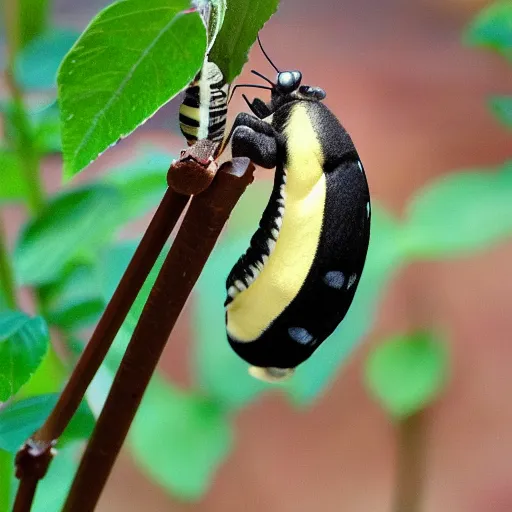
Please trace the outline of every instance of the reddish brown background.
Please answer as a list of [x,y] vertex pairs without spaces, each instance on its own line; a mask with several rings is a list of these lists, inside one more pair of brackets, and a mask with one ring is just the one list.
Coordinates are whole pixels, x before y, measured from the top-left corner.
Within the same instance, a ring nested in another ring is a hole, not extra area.
[[[446,393],[428,413],[427,472],[424,512],[512,512],[512,318],[509,312],[512,295],[511,273],[512,243],[507,243],[481,254],[448,262],[418,264],[403,271],[387,291],[373,332],[322,399],[307,412],[296,412],[280,398],[268,397],[243,412],[237,420],[235,451],[218,473],[210,491],[198,505],[181,505],[139,474],[126,453],[120,458],[98,509],[102,512],[160,511],[221,512],[239,511],[300,512],[312,511],[389,512],[394,485],[395,437],[393,427],[362,387],[361,364],[373,343],[411,325],[437,325],[449,331],[453,364],[451,379]],[[462,168],[496,164],[511,156],[511,137],[489,115],[483,102],[490,93],[511,92],[512,72],[494,55],[461,46],[460,33],[478,1],[450,0],[318,0],[314,1],[282,0],[281,10],[261,32],[266,47],[279,66],[302,69],[305,82],[321,85],[328,92],[327,103],[349,129],[364,160],[373,197],[400,215],[411,193],[434,177]],[[136,140],[152,141],[174,150],[177,141],[162,129],[175,123],[176,104],[172,104],[135,135],[100,159],[88,176],[130,155]],[[162,366],[181,382],[189,381],[186,361],[187,319],[185,314],[163,357]],[[104,2],[56,1],[56,18],[62,23],[73,23],[81,28]],[[47,163],[48,187],[57,187],[59,169],[57,161]],[[268,67],[257,50],[251,53],[251,66],[268,73]],[[243,108],[241,101],[235,100],[232,112]],[[413,310],[407,302],[412,297],[418,306]]]

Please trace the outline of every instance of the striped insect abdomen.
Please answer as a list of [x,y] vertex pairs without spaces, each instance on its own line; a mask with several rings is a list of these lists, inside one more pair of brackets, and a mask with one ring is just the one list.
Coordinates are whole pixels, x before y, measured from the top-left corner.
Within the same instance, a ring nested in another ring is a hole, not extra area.
[[214,62],[205,61],[203,68],[187,89],[179,111],[180,128],[182,133],[185,137],[189,146],[193,144],[198,140],[206,139],[218,142],[223,141],[226,123],[229,84],[226,84],[218,66]]

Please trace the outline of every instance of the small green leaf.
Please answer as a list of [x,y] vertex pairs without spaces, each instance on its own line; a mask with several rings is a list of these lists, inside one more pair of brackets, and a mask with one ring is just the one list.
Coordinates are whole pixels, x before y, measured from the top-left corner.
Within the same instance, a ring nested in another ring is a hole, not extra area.
[[8,400],[27,382],[40,364],[47,350],[49,341],[49,335],[47,327],[43,319],[39,317],[32,318],[21,312],[9,311],[0,313],[0,402]]
[[378,303],[383,291],[404,261],[399,237],[400,227],[392,217],[380,208],[374,205],[372,209],[371,235],[368,253],[361,279],[352,304],[345,318],[334,332],[305,363],[300,366],[286,387],[294,403],[301,405],[310,405],[329,385],[358,345],[370,331],[372,327]]
[[451,174],[431,183],[412,200],[408,207],[408,218],[404,227],[403,238],[405,249],[412,258],[435,258],[456,256],[485,248],[512,235],[512,162],[508,162],[499,172],[489,171],[470,171]]
[[39,90],[52,88],[56,86],[56,81],[57,71],[61,61],[73,45],[77,39],[79,34],[71,30],[59,29],[55,29],[38,36],[28,43],[19,54],[16,60],[15,72],[18,83],[26,90]]
[[105,175],[103,182],[115,186],[122,196],[122,212],[127,221],[140,216],[158,204],[162,198],[167,187],[167,172],[173,159],[170,155],[153,151],[149,152],[138,159]]
[[71,177],[90,163],[101,153],[121,138],[126,136],[151,116],[163,105],[190,83],[203,63],[206,46],[205,27],[198,13],[190,11],[190,0],[121,0],[107,7],[93,20],[63,61],[58,74],[59,101],[61,112],[65,177]]
[[139,466],[155,481],[170,492],[185,500],[194,500],[200,498],[207,489],[217,468],[227,456],[231,447],[232,435],[231,427],[228,419],[215,403],[206,399],[179,391],[158,377],[153,379],[146,393],[130,431],[129,442],[132,453]]
[[489,103],[492,110],[495,115],[504,125],[510,129],[512,129],[512,96],[496,96],[491,98]]
[[[59,394],[46,394],[28,398],[11,404],[0,410],[0,448],[11,453],[16,453],[25,440],[33,434],[44,422],[57,402]],[[88,438],[92,432],[95,420],[87,404],[83,401],[65,431],[59,440],[59,446],[75,440]]]
[[47,283],[57,278],[65,265],[83,250],[89,250],[108,236],[113,236],[116,229],[122,221],[119,217],[120,195],[114,187],[101,184],[95,184],[78,189],[68,191],[52,199],[38,217],[30,220],[21,233],[15,252],[15,265],[20,283],[25,285]]
[[23,201],[27,194],[22,168],[22,164],[15,152],[0,148],[0,180],[1,184],[0,189],[0,203]]
[[280,0],[261,0],[257,2],[250,0],[231,0],[228,5],[223,24],[210,53],[210,60],[216,63],[222,71],[227,82],[231,83],[240,73],[248,57],[248,53],[262,27],[276,11]]
[[471,44],[485,47],[496,50],[505,55],[512,56],[512,3],[508,0],[502,0],[492,3],[481,11],[479,15],[473,20],[466,33],[466,40]]
[[365,374],[366,385],[370,391],[391,415],[399,419],[405,418],[421,410],[431,403],[439,394],[446,380],[448,362],[447,355],[444,345],[430,334],[423,332],[418,332],[413,334],[395,337],[381,344],[373,350],[366,363]]

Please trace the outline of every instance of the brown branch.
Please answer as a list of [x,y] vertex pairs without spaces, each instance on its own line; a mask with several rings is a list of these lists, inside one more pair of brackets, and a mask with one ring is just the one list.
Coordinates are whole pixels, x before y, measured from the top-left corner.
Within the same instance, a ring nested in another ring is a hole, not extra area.
[[26,512],[30,511],[33,496],[39,477],[37,457],[31,455],[30,447],[36,443],[43,449],[49,449],[61,435],[79,406],[91,381],[104,358],[144,282],[187,203],[189,198],[168,189],[117,288],[67,383],[55,407],[41,428],[24,444],[19,453],[28,453],[29,457],[16,457],[17,476],[21,480],[16,499],[17,507],[15,512]]
[[395,491],[395,497],[394,512],[419,512],[422,505],[422,496],[425,473],[425,411],[420,411],[407,418],[400,420],[398,424],[397,473]]
[[80,465],[63,510],[65,512],[90,512],[94,509],[126,436],[141,400],[169,336],[182,309],[208,258],[224,225],[237,201],[253,178],[254,165],[247,162],[244,167],[245,173],[228,163],[216,176],[211,186],[204,192],[194,197],[182,225],[152,289],[115,378],[110,392]]

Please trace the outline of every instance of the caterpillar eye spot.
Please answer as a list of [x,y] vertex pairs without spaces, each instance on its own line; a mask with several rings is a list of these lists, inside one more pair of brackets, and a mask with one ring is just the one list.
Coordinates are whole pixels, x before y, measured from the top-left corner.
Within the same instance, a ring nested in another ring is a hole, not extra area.
[[338,289],[342,288],[345,282],[345,277],[342,271],[329,271],[324,275],[323,280],[326,285],[332,288]]

